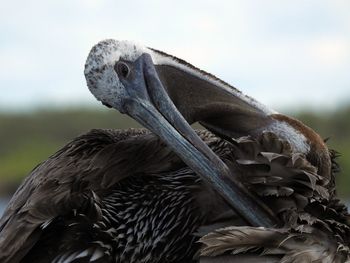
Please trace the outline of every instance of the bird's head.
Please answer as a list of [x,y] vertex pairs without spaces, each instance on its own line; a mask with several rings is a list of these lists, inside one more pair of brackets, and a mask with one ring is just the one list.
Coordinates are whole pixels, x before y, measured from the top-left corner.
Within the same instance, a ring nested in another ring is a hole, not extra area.
[[137,86],[131,89],[127,89],[121,81],[121,78],[128,78],[132,74],[142,74],[139,69],[132,69],[128,62],[135,62],[142,54],[147,53],[147,49],[128,41],[118,41],[109,39],[100,42],[92,48],[85,65],[85,74],[88,86],[93,95],[106,106],[115,108],[121,112],[125,112],[126,102],[130,99],[135,99],[139,97],[131,93],[136,92]]

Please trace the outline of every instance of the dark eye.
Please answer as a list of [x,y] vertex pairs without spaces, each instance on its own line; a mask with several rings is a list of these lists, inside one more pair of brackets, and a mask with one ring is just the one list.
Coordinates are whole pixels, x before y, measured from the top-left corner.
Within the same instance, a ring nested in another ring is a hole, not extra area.
[[126,63],[118,61],[115,65],[114,70],[115,68],[115,70],[119,77],[120,76],[126,78],[129,74],[130,73],[130,69],[128,65]]

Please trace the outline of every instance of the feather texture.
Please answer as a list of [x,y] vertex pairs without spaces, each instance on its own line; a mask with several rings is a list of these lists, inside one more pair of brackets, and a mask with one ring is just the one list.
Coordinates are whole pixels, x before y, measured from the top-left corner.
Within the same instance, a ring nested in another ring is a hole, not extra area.
[[[125,131],[109,130],[94,130],[75,139],[33,170],[14,195],[0,221],[0,262],[68,262],[164,262],[165,259],[171,261],[192,261],[193,254],[197,251],[199,245],[194,242],[199,239],[194,234],[200,225],[220,219],[220,215],[228,208],[217,194],[202,183],[198,176],[185,165],[169,148],[154,135],[143,129],[138,130],[130,129]],[[220,156],[228,153],[224,142],[208,132],[197,132],[205,142]]]
[[[260,198],[273,210],[283,223],[282,228],[270,229],[247,227],[245,222],[227,206],[225,202],[175,155],[170,149],[155,136],[144,130],[115,131],[111,130],[94,130],[77,138],[33,170],[17,191],[0,221],[0,262],[28,262],[81,262],[198,262],[257,262],[346,262],[349,252],[350,222],[346,207],[337,200],[332,192],[332,183],[318,174],[316,168],[308,162],[305,156],[293,152],[289,144],[279,139],[273,133],[265,133],[260,138],[243,137],[226,141],[206,131],[197,131],[200,136],[221,159],[225,161],[232,171],[250,191]],[[201,237],[202,249],[196,241]]]
[[222,262],[237,262],[246,256],[253,257],[252,262],[265,262],[268,258],[273,257],[272,261],[278,258],[277,262],[285,263],[294,262],[344,262],[349,259],[349,246],[350,240],[349,215],[345,206],[335,198],[333,186],[334,174],[330,180],[317,174],[317,169],[308,162],[305,156],[293,152],[287,142],[281,140],[271,133],[265,133],[259,138],[243,137],[232,141],[233,170],[241,176],[241,181],[253,192],[262,199],[273,210],[283,223],[283,227],[274,229],[257,228],[242,226],[232,226],[215,230],[201,238],[203,245],[201,252],[202,257],[201,262],[220,262],[219,256],[228,254]]

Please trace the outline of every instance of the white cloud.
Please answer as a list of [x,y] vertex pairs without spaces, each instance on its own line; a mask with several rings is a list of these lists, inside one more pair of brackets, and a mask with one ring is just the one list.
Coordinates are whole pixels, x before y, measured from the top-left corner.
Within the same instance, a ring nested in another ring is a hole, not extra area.
[[350,59],[350,40],[343,37],[336,37],[332,38],[326,38],[318,39],[311,45],[310,52],[314,56],[318,63],[329,66],[330,68],[340,66],[349,63]]

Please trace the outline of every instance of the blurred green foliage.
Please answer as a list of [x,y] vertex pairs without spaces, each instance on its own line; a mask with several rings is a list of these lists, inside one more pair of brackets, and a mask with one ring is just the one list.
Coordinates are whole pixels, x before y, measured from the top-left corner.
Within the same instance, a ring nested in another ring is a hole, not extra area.
[[318,112],[304,111],[297,114],[291,114],[298,119],[301,120],[316,131],[325,139],[330,138],[327,142],[328,147],[337,151],[340,155],[337,161],[340,165],[341,171],[336,178],[338,194],[343,197],[350,198],[350,106],[346,106],[329,112]]
[[[137,123],[128,117],[113,110],[97,110],[89,108],[83,109],[74,109],[54,111],[47,111],[43,110],[35,112],[25,113],[0,113],[0,194],[9,193],[13,191],[21,180],[26,175],[39,163],[55,152],[69,141],[80,134],[84,133],[93,128],[117,128],[140,127]],[[342,168],[342,172],[338,179],[338,192],[344,197],[350,197],[350,106],[336,111],[324,113],[308,112],[304,111],[297,114],[291,114],[295,117],[303,121],[317,131],[325,138],[330,137],[329,146],[339,151],[343,156],[339,158],[339,162]]]
[[20,181],[39,163],[46,159],[69,141],[81,134],[86,132],[93,128],[117,128],[140,127],[133,119],[112,110],[97,110],[89,108],[82,108],[80,109],[52,110],[43,110],[26,113],[0,113],[0,195],[11,193],[16,189]]

